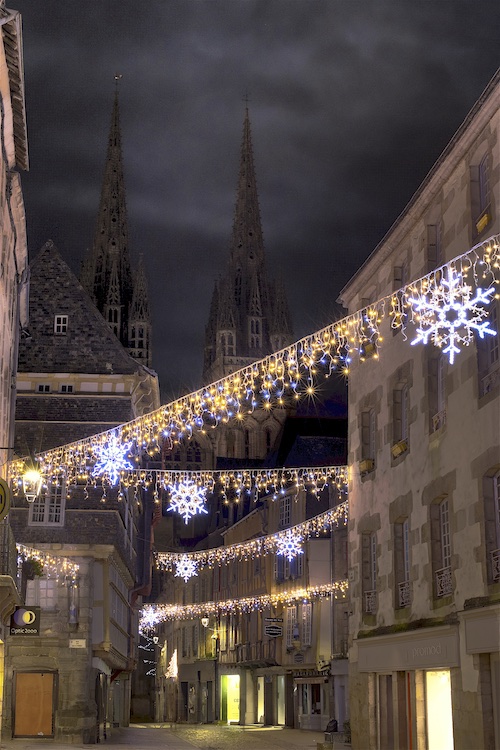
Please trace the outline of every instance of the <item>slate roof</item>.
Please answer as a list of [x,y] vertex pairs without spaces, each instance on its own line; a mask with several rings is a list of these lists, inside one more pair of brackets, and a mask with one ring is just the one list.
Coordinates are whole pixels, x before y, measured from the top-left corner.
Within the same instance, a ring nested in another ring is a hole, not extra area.
[[[19,373],[32,372],[54,373],[61,372],[96,374],[134,374],[142,368],[124,349],[76,277],[62,258],[53,242],[49,240],[42,248],[31,264],[30,293],[30,314],[29,329],[32,339],[22,339],[19,348]],[[54,334],[55,315],[68,315],[68,330],[66,335]]]

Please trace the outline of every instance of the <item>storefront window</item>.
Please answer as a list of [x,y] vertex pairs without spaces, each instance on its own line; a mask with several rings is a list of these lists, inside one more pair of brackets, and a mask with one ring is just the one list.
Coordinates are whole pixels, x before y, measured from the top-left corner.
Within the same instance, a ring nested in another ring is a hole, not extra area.
[[452,715],[451,688],[450,670],[445,670],[426,672],[426,703],[428,738],[428,750],[454,750]]

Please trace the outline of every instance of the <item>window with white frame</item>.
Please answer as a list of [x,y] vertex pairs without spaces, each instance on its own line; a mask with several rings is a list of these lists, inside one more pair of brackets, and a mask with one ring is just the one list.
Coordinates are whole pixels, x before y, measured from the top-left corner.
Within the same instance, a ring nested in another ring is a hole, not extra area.
[[429,353],[428,358],[428,369],[427,388],[429,408],[429,421],[430,433],[435,432],[443,427],[446,423],[446,373],[447,369],[446,358],[441,351],[436,350]]
[[29,504],[29,510],[28,523],[31,525],[63,525],[66,495],[66,486],[63,478],[58,478],[47,483],[33,503]]
[[408,607],[410,603],[410,557],[409,534],[409,520],[406,518],[394,524],[394,560],[396,591],[396,608]]
[[279,502],[279,526],[281,530],[290,526],[291,518],[291,499],[289,495],[285,494],[286,495],[281,496]]
[[[475,339],[477,353],[478,383],[479,397],[484,396],[500,386],[500,344],[498,334],[496,335],[487,335],[481,338],[477,335]],[[489,327],[495,331],[498,332],[500,320],[499,307],[499,303],[493,299],[488,309]]]
[[431,543],[432,563],[434,575],[434,593],[437,598],[453,594],[452,584],[451,567],[451,539],[450,516],[450,501],[448,496],[430,505],[431,535]]
[[361,414],[361,459],[375,461],[375,446],[376,424],[376,418],[374,409],[363,410]]
[[375,614],[376,607],[377,569],[377,537],[375,532],[365,533],[361,534],[362,560],[362,582],[363,604],[363,611],[368,614]]
[[409,389],[407,383],[395,388],[393,392],[393,442],[396,443],[403,441],[408,441],[409,434],[408,431],[409,416],[408,418],[409,406]]
[[487,579],[489,584],[500,582],[500,470],[492,474],[483,476],[484,523],[485,545],[487,572]]
[[36,577],[32,580],[28,580],[26,588],[26,598],[25,602],[27,606],[38,606],[43,609],[52,610],[57,609],[57,582],[55,578]]
[[57,314],[59,315],[55,315],[54,324],[54,333],[57,335],[66,335],[68,331],[68,315]]
[[312,602],[302,602],[302,646],[310,646],[312,642]]
[[287,648],[291,648],[293,645],[293,641],[298,639],[296,638],[297,634],[297,628],[298,624],[297,619],[297,609],[296,605],[285,608],[285,621],[286,643]]

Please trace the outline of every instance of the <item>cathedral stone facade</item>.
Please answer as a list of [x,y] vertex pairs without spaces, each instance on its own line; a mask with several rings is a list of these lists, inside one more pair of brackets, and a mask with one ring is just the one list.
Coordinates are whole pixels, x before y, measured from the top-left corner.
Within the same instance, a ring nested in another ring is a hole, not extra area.
[[292,326],[284,289],[281,283],[270,280],[266,272],[264,247],[253,155],[248,107],[245,114],[237,194],[229,257],[225,273],[215,286],[206,333],[203,382],[210,383],[292,343]]
[[114,99],[106,160],[93,247],[82,265],[80,281],[116,336],[133,357],[149,368],[152,363],[152,342],[151,319],[148,296],[147,280],[141,258],[137,269],[133,274],[129,252],[126,201],[122,159],[118,93],[118,87]]

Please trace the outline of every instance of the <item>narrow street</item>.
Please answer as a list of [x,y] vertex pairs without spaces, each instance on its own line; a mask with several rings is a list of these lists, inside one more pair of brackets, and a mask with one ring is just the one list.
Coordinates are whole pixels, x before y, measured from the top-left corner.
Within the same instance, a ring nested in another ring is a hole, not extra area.
[[[115,729],[108,741],[99,745],[67,745],[43,740],[19,739],[0,742],[0,750],[74,750],[81,748],[129,747],[135,750],[191,750],[195,748],[202,750],[317,750],[318,744],[324,742],[324,734],[319,732],[304,731],[282,727],[195,725],[139,724],[125,728]],[[339,740],[331,746],[332,750],[339,750],[350,747],[341,742],[342,737],[339,733]]]

